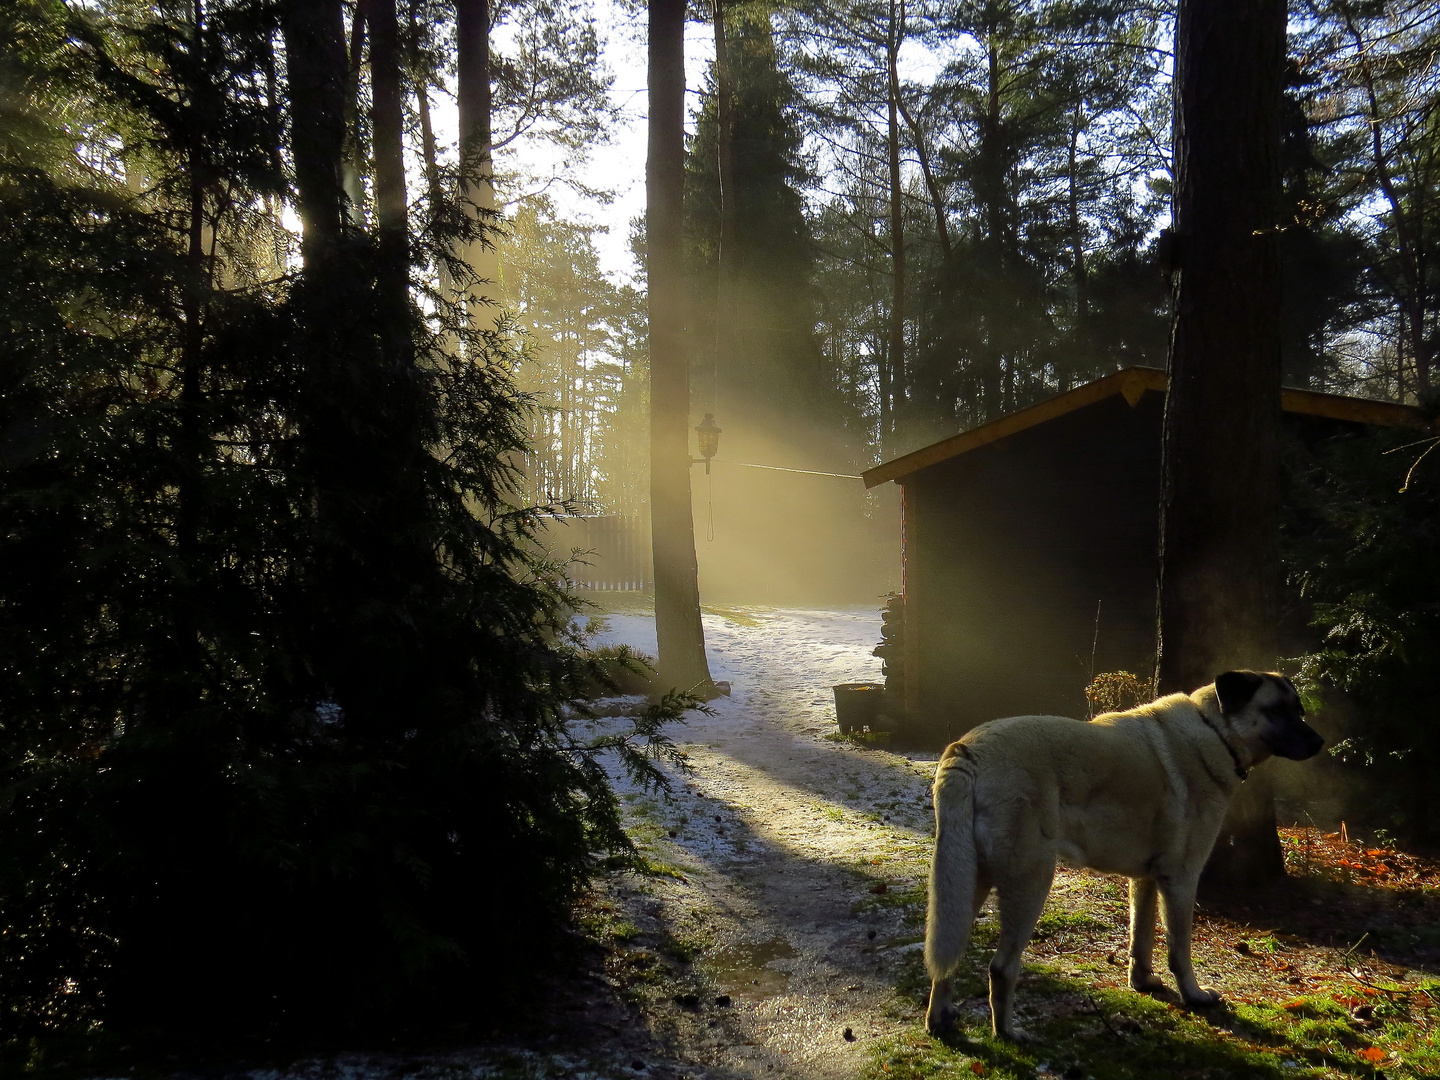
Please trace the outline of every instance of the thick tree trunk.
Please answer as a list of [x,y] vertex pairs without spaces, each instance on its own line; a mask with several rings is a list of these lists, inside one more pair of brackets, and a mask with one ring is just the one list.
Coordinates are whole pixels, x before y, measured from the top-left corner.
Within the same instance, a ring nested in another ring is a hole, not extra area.
[[711,687],[700,616],[690,488],[689,379],[685,321],[687,295],[683,267],[684,110],[684,46],[685,0],[651,0],[649,7],[649,103],[647,179],[647,274],[651,387],[651,510],[659,673],[657,685],[708,693]]
[[492,145],[492,67],[489,35],[491,16],[491,0],[457,0],[457,93],[462,171],[462,199],[485,231],[485,238],[470,242],[464,256],[479,281],[472,291],[477,301],[470,306],[473,323],[487,307],[501,300],[498,252],[491,238],[496,218]]
[[407,342],[408,270],[407,199],[403,153],[403,97],[395,0],[367,0],[371,37],[372,126],[374,147],[376,220],[380,261],[378,284],[393,338]]
[[[1164,421],[1157,681],[1160,692],[1191,691],[1231,667],[1272,668],[1275,662],[1279,580],[1278,505],[1281,360],[1279,268],[1276,225],[1280,199],[1280,102],[1286,23],[1285,0],[1260,0],[1238,5],[1222,0],[1180,0],[1177,28],[1174,227],[1177,247],[1169,386]],[[1270,792],[1262,776],[1247,783],[1236,800],[1206,873],[1210,888],[1251,885],[1284,873]]]
[[297,189],[297,206],[303,229],[302,254],[306,271],[312,275],[340,249],[344,200],[341,169],[345,139],[344,107],[347,61],[341,0],[292,0],[285,13],[284,28],[290,99],[292,106],[291,145]]

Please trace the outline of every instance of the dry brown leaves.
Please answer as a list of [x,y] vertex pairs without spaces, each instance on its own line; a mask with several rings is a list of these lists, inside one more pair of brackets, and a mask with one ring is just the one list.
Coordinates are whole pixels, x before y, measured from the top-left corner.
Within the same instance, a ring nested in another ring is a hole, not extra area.
[[1327,833],[1312,827],[1293,827],[1279,829],[1288,873],[1299,876],[1314,876],[1338,882],[1396,890],[1408,890],[1440,886],[1440,861],[1386,847],[1370,846],[1349,837],[1343,823],[1341,830]]

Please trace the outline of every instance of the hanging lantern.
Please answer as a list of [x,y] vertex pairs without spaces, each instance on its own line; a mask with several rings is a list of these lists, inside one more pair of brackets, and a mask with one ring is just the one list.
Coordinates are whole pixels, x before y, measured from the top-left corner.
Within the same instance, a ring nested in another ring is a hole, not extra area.
[[722,430],[717,426],[712,413],[706,413],[701,423],[695,427],[698,438],[699,451],[706,466],[706,474],[710,474],[710,461],[718,453],[719,437]]

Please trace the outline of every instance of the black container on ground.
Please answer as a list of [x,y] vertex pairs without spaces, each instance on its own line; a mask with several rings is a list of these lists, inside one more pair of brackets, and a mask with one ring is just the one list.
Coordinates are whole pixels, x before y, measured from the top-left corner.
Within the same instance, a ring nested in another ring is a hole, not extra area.
[[842,734],[861,730],[868,726],[873,728],[885,700],[884,684],[872,682],[850,682],[834,686],[837,722]]

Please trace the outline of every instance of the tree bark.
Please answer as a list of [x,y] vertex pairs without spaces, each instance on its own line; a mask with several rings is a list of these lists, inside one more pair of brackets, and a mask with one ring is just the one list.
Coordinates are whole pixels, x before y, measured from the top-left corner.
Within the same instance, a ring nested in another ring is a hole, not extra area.
[[342,181],[347,201],[347,213],[350,224],[358,228],[365,227],[364,179],[363,172],[363,148],[358,129],[359,109],[359,89],[362,66],[366,23],[366,6],[363,0],[357,6],[353,16],[348,53],[349,58],[348,75],[345,93],[345,114],[346,144],[342,166]]
[[651,393],[651,465],[650,488],[658,660],[657,686],[711,692],[700,614],[690,486],[689,378],[685,320],[687,294],[683,273],[684,106],[684,46],[685,0],[651,0],[649,7],[649,99],[647,185],[647,268]]
[[284,32],[292,116],[291,145],[297,189],[297,207],[303,228],[302,256],[307,273],[314,274],[338,251],[341,240],[344,200],[341,167],[345,137],[344,108],[347,61],[341,0],[292,0],[285,13]]
[[377,282],[394,336],[409,340],[407,323],[409,262],[408,247],[407,198],[403,154],[403,96],[395,0],[366,0],[371,32],[370,58],[372,93],[372,126],[374,147],[376,220],[380,262]]
[[498,252],[491,238],[496,216],[496,199],[494,191],[490,30],[491,0],[457,0],[457,87],[462,175],[462,200],[484,234],[467,245],[465,256],[478,281],[470,306],[472,323],[476,322],[484,309],[500,300]]
[[[905,284],[906,268],[903,222],[903,194],[901,186],[898,104],[899,98],[898,53],[904,34],[904,13],[903,0],[890,0],[890,19],[887,38],[888,121],[887,135],[890,188],[890,233],[892,264],[892,299],[890,316],[889,377],[891,425],[895,426],[898,401],[903,397],[905,380],[904,373]],[[894,432],[881,430],[882,452],[891,451]]]
[[719,220],[719,248],[717,262],[715,355],[711,392],[711,411],[718,411],[718,367],[734,355],[736,321],[733,308],[738,207],[733,157],[733,73],[730,63],[723,0],[714,0],[714,26],[717,123],[717,157],[720,197]]
[[[1176,26],[1174,226],[1177,246],[1169,384],[1164,423],[1157,674],[1159,692],[1191,691],[1233,667],[1269,669],[1275,664],[1279,578],[1280,290],[1276,224],[1280,203],[1280,109],[1286,23],[1285,0],[1261,0],[1237,5],[1224,0],[1181,0]],[[1205,877],[1210,888],[1249,886],[1283,873],[1272,799],[1262,776],[1246,784],[1233,804]]]

